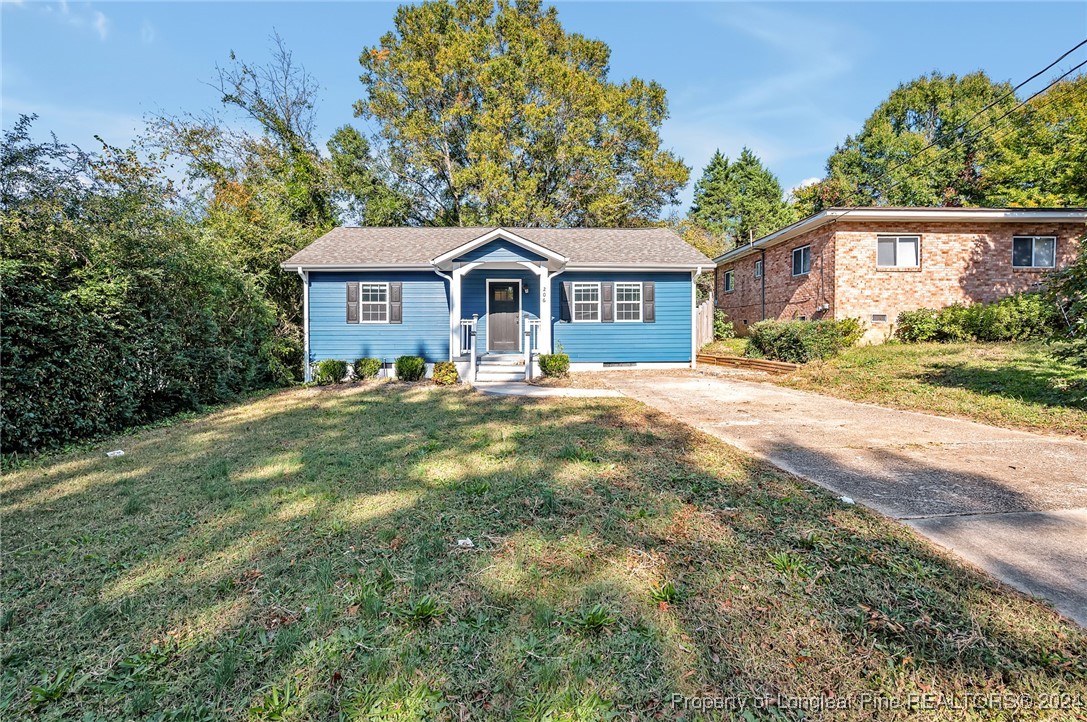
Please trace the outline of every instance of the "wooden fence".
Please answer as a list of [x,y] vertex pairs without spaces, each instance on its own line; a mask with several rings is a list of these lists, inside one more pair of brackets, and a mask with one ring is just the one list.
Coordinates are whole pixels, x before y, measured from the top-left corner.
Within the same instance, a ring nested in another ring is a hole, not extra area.
[[712,299],[708,299],[696,307],[696,315],[695,319],[697,346],[700,350],[706,344],[711,343],[714,339],[713,326],[713,313],[714,311]]

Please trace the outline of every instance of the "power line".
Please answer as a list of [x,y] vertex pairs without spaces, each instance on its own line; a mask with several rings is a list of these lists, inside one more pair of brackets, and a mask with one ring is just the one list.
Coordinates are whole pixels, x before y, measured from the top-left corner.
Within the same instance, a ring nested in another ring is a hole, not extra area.
[[[968,119],[954,129],[955,133],[964,130],[966,126],[1010,96],[1014,96],[1016,92],[1055,66],[1070,54],[1087,44],[1087,39],[1086,38],[1064,53],[1044,68],[1038,71],[985,106]],[[901,167],[915,158],[938,144],[938,140],[933,140],[929,144],[912,154],[902,161],[885,171],[888,174]]]
[[[1053,87],[1077,70],[1087,65],[1086,59],[1064,73],[1046,86],[1019,102],[1012,108],[969,136],[964,136],[939,151],[945,153],[969,141],[977,140],[986,131],[993,127],[1000,121],[1026,105],[1032,100]],[[889,185],[883,190],[884,194],[907,180],[904,178]],[[932,165],[941,156],[937,156],[921,166],[916,170],[922,170]],[[889,169],[879,176],[882,177],[888,174],[894,169]],[[997,136],[1002,138],[1010,129]],[[916,153],[906,161],[916,158]]]

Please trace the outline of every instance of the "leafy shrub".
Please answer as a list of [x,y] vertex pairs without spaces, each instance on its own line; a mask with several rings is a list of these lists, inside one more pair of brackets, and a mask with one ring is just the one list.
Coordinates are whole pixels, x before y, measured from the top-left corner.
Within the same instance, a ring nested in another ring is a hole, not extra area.
[[931,341],[936,337],[937,329],[937,312],[931,309],[923,308],[917,310],[901,312],[897,317],[895,335],[899,340],[910,343]]
[[397,377],[401,380],[411,382],[420,380],[425,376],[426,368],[424,359],[417,356],[402,356],[396,359],[395,365]]
[[541,371],[546,377],[564,377],[568,375],[570,363],[568,354],[559,353],[557,354],[542,354],[538,357]]
[[954,304],[939,311],[936,320],[937,325],[936,338],[941,341],[954,342],[963,342],[969,340],[972,335],[972,313],[968,307],[961,304]]
[[734,327],[724,310],[718,309],[714,311],[713,330],[714,341],[716,341],[734,338]]
[[1057,347],[1056,353],[1058,357],[1083,367],[1087,367],[1087,234],[1079,242],[1079,250],[1076,259],[1067,267],[1056,274],[1053,292],[1053,301],[1060,303],[1067,322],[1054,323],[1056,338],[1067,342]]
[[857,341],[864,330],[858,319],[844,319],[839,321],[830,320],[810,321],[764,321],[754,324],[751,329],[745,354],[750,357],[766,358],[796,363],[805,363],[812,360],[829,358]]
[[968,305],[956,304],[940,310],[922,309],[900,313],[895,337],[907,342],[940,341],[945,342],[961,342],[974,340],[985,342],[1009,341],[1047,337],[1060,326],[1060,315],[1052,299],[1038,293],[1024,293],[1008,297],[994,303]]
[[459,375],[455,363],[447,361],[435,363],[432,376],[435,383],[439,385],[452,385],[457,383],[459,379]]
[[381,371],[382,363],[378,358],[364,357],[356,360],[353,366],[353,371],[355,379],[367,379],[375,377]]
[[335,359],[325,359],[317,362],[313,380],[319,385],[324,385],[337,384],[343,382],[347,375],[347,362]]

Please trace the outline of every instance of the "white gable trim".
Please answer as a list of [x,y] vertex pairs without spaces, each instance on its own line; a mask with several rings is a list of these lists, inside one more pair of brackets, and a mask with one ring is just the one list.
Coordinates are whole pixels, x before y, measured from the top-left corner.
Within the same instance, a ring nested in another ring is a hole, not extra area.
[[452,249],[431,260],[432,265],[447,270],[452,267],[452,261],[460,256],[495,240],[505,240],[546,259],[551,263],[558,265],[564,265],[568,259],[557,252],[528,240],[503,228],[496,228],[479,237]]

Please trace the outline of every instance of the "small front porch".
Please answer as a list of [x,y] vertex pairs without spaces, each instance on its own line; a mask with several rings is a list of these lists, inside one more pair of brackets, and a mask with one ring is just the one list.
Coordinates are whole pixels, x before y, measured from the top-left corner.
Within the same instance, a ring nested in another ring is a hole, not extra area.
[[519,238],[511,240],[511,234],[495,232],[433,260],[437,272],[449,280],[450,360],[456,363],[461,378],[468,382],[526,380],[539,373],[538,354],[551,352],[552,279],[564,271],[566,259],[550,250]]

